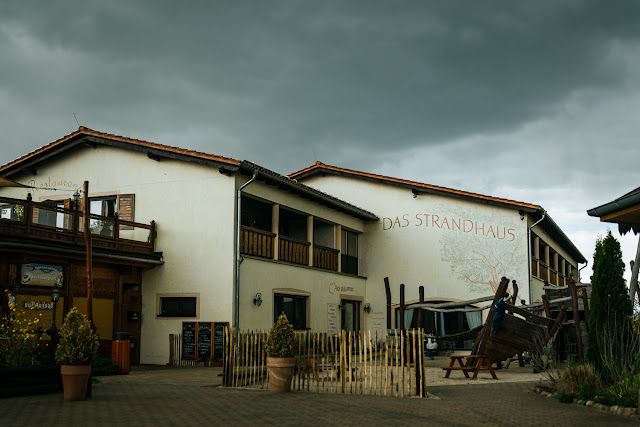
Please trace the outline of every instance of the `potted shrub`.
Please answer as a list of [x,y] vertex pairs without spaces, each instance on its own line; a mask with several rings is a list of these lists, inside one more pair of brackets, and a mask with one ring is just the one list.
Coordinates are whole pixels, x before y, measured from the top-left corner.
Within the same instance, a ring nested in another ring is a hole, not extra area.
[[99,337],[93,333],[90,323],[85,315],[78,312],[74,307],[67,315],[60,331],[60,341],[56,349],[55,356],[56,361],[61,367],[64,395],[64,399],[68,401],[79,400],[85,400],[87,387],[91,371],[91,364],[97,353],[99,346]]
[[268,336],[266,349],[267,355],[267,364],[271,390],[273,392],[289,392],[295,366],[295,359],[297,348],[297,339],[294,331],[285,314],[283,312],[271,329]]

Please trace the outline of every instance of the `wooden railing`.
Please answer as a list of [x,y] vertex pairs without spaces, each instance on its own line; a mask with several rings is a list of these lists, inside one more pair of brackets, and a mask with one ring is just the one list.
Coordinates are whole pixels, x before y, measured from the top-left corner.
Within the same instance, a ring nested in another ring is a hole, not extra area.
[[550,284],[558,286],[558,275],[556,271],[551,269],[549,269],[549,282]]
[[[379,331],[342,332],[336,335],[310,332],[297,333],[296,366],[291,386],[292,390],[333,393],[404,397],[426,397],[426,372],[424,364],[424,334],[421,328],[386,334]],[[233,329],[226,328],[224,338],[223,383],[226,387],[269,388],[269,377],[266,364],[266,350],[267,333],[258,331],[236,333]]]
[[[83,214],[80,210],[55,207],[49,204],[34,202],[29,194],[26,200],[0,197],[0,206],[3,212],[0,221],[0,235],[82,246],[84,245]],[[97,249],[106,249],[147,254],[153,254],[156,235],[154,220],[149,225],[145,224],[121,220],[117,217],[108,217],[90,214],[90,229],[92,233],[92,246]]]
[[338,259],[340,252],[338,249],[335,249],[318,245],[314,245],[313,260],[313,266],[318,268],[336,271],[338,270]]
[[282,236],[279,236],[278,241],[279,255],[278,259],[282,261],[303,265],[308,265],[309,259],[309,253],[310,243]]
[[274,258],[274,238],[277,234],[245,226],[241,226],[241,245],[240,249],[241,253],[254,256],[272,259]]
[[548,266],[542,262],[540,261],[539,260],[538,267],[538,273],[537,277],[543,280],[544,281],[548,280]]
[[538,265],[539,261],[537,258],[533,257],[532,258],[532,275],[536,277],[539,277],[538,270]]

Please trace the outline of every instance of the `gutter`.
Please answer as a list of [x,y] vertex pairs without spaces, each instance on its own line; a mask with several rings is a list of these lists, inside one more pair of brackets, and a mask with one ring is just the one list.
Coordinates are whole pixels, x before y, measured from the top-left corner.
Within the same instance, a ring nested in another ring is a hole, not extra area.
[[531,225],[528,229],[528,252],[529,280],[529,304],[533,303],[532,277],[532,251],[531,234],[531,230],[545,219],[546,213],[545,209],[540,208],[542,215],[541,219]]
[[[65,253],[85,256],[87,252],[78,250],[51,247],[42,245],[22,243],[3,242],[0,242],[0,247],[15,247],[29,249],[37,249],[50,251],[54,251],[60,253]],[[135,257],[122,255],[108,254],[96,252],[93,252],[93,256],[103,258],[121,260],[158,265],[164,265],[164,260],[157,260]]]
[[631,206],[640,203],[640,191],[632,194],[623,196],[610,202],[600,206],[591,209],[587,211],[587,215],[594,217],[601,217],[608,214]]
[[240,270],[240,266],[243,261],[240,250],[241,228],[241,198],[242,190],[258,178],[258,171],[253,169],[253,175],[251,179],[237,189],[237,213],[236,236],[236,261],[235,284],[235,306],[234,327],[236,331],[236,346],[238,342],[239,326],[239,300]]

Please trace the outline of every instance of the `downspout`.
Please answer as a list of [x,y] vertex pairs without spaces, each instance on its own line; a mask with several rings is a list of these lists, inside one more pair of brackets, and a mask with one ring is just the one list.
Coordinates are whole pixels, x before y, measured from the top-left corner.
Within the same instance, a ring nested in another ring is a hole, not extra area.
[[581,273],[579,273],[583,270],[582,269],[586,268],[588,264],[588,261],[586,261],[584,266],[578,269],[578,276],[577,281],[580,282],[581,282]]
[[243,261],[243,257],[241,257],[240,249],[241,229],[241,196],[242,190],[254,181],[258,176],[258,171],[254,169],[252,178],[240,187],[237,191],[237,214],[236,237],[236,257],[235,292],[235,310],[234,327],[236,331],[236,344],[238,343],[239,325],[239,289],[240,265]]
[[531,225],[528,229],[528,239],[529,271],[529,304],[533,303],[532,277],[532,251],[531,234],[531,230],[545,219],[546,213],[545,209],[539,208],[542,212],[542,216],[540,220]]

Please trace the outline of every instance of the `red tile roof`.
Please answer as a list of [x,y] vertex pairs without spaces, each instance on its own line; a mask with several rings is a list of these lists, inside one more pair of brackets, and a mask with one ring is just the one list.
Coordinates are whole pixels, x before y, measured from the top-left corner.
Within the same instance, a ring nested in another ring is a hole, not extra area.
[[300,180],[316,174],[323,173],[338,175],[345,175],[361,179],[370,180],[395,185],[399,185],[429,192],[436,193],[458,197],[480,200],[491,203],[510,206],[532,210],[538,210],[541,206],[533,204],[490,196],[459,190],[418,182],[349,169],[339,167],[330,165],[317,161],[316,163],[306,168],[290,174],[289,177],[295,179]]
[[130,144],[192,157],[224,163],[236,166],[239,162],[231,158],[219,156],[182,148],[160,144],[152,142],[105,133],[97,131],[81,126],[78,130],[46,145],[14,160],[0,167],[0,173],[4,172],[11,168],[31,159],[36,159],[39,155],[57,147],[62,147],[64,144],[81,136],[92,136]]

